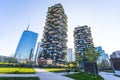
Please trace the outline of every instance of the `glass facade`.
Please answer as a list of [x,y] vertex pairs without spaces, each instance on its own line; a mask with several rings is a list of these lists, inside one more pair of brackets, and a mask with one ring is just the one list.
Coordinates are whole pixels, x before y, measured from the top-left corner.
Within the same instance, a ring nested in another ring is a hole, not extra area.
[[108,57],[104,50],[103,50],[101,46],[97,46],[99,47],[96,47],[96,52],[97,50],[100,54],[99,60],[97,60],[101,62],[103,59],[108,59]]
[[96,47],[96,52],[97,50],[100,54],[100,56],[97,62],[98,66],[98,69],[109,69],[110,67],[110,62],[108,57],[104,50],[103,50],[101,46],[97,46],[99,47]]
[[38,42],[36,53],[35,58],[36,65],[38,63],[39,57],[41,53],[42,49],[41,44],[41,42]]
[[20,62],[24,60],[27,60],[28,61],[32,59],[33,57],[33,55],[35,47],[37,40],[38,34],[31,31],[25,30],[22,35],[18,44],[15,55],[14,57]]

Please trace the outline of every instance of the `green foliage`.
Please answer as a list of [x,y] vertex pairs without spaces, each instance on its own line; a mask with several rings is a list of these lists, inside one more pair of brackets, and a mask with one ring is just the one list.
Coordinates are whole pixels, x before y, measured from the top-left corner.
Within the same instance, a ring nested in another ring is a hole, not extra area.
[[14,64],[12,63],[4,62],[0,62],[0,64]]
[[0,80],[41,80],[37,77],[0,77]]
[[92,63],[98,62],[97,61],[100,56],[100,53],[97,51],[96,51],[94,47],[90,47],[85,53],[85,56],[86,60]]
[[[86,60],[87,61],[93,64],[93,67],[95,76],[96,78],[96,73],[98,73],[98,71],[96,67],[95,66],[96,63],[100,55],[101,54],[97,51],[96,51],[94,47],[91,47],[84,53]],[[90,72],[89,67],[88,70],[87,69],[86,67],[86,69],[87,71],[86,72],[87,72],[93,73],[92,71]]]
[[4,57],[0,56],[0,62],[3,61],[4,62],[13,63],[17,63],[17,60],[13,57]]
[[81,63],[83,61],[83,57],[80,53],[76,53],[76,61],[77,63]]
[[69,67],[74,68],[78,65],[77,64],[76,62],[69,62],[67,63]]
[[0,73],[5,74],[28,74],[29,73],[30,74],[35,73],[35,70],[32,68],[0,68]]
[[[84,72],[81,72],[73,74],[65,75],[76,80],[95,80],[94,74],[89,74]],[[105,80],[99,75],[97,75],[96,80]]]

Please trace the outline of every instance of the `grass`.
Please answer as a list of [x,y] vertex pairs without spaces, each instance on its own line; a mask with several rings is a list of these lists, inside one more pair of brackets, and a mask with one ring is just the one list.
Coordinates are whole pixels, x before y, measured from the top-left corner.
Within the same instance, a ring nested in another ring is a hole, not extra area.
[[0,62],[0,64],[14,64],[12,63],[4,62]]
[[41,80],[37,77],[0,77],[0,80]]
[[73,74],[65,75],[76,80],[104,80],[100,75],[99,76],[98,74],[96,79],[94,78],[94,74],[89,74],[84,72],[81,72]]
[[65,72],[66,70],[66,68],[42,68],[45,70],[51,72]]
[[0,74],[31,74],[35,73],[35,70],[32,68],[13,68],[9,67],[11,68],[0,68]]

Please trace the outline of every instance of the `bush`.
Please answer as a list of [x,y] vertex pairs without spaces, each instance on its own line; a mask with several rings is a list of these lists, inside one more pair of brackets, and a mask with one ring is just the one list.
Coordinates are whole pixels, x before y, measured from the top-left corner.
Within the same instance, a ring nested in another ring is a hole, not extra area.
[[11,68],[0,68],[0,73],[5,74],[31,74],[35,73],[35,70],[32,68],[13,68],[9,67]]

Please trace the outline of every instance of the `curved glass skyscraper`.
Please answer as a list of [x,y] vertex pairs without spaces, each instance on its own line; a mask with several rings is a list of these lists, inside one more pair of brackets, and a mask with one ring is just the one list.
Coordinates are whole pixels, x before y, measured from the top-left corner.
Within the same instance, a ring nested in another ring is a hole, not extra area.
[[33,55],[35,47],[37,40],[38,34],[34,32],[26,30],[25,30],[22,35],[17,47],[15,55],[15,58],[20,62],[24,61],[28,61],[32,59],[33,57]]

